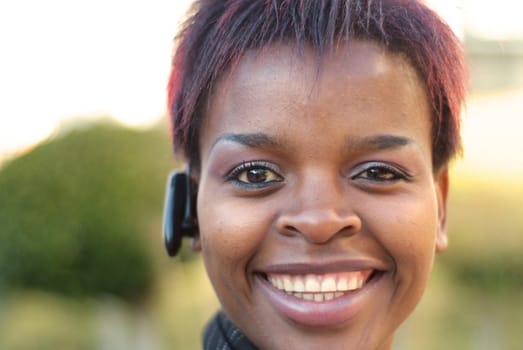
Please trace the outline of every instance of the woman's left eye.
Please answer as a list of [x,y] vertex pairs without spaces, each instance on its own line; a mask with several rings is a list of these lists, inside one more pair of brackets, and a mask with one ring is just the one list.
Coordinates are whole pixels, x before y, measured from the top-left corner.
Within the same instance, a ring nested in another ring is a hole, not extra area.
[[400,180],[407,180],[409,177],[405,172],[398,169],[389,165],[383,164],[369,164],[369,165],[352,177],[352,179],[360,179],[377,182],[392,182]]

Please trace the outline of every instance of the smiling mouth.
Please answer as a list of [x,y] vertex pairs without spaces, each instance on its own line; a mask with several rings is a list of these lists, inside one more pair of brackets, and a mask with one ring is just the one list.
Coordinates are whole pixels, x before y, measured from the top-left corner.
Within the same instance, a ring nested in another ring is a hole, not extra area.
[[279,290],[297,298],[315,302],[322,302],[335,299],[362,288],[367,283],[376,276],[379,272],[373,269],[367,269],[367,270],[344,272],[320,274],[278,274],[272,273],[262,274],[262,277],[269,282],[274,287]]

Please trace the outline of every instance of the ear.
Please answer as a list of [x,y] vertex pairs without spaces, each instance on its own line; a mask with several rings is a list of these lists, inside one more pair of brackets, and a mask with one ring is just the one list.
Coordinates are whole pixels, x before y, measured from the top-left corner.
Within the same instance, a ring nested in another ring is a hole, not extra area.
[[197,234],[193,239],[192,237],[191,244],[191,249],[195,252],[200,252],[201,250],[201,240],[199,234]]
[[435,248],[437,253],[443,252],[447,248],[448,244],[447,227],[447,201],[449,186],[449,180],[448,169],[446,166],[439,170],[436,175],[434,181],[437,199],[438,211],[438,228],[436,239],[436,244]]
[[199,167],[189,167],[190,178],[192,197],[192,211],[195,218],[196,225],[196,229],[194,235],[191,239],[191,250],[195,252],[201,252],[201,241],[198,224],[197,223],[197,205],[198,189],[199,185],[200,177]]

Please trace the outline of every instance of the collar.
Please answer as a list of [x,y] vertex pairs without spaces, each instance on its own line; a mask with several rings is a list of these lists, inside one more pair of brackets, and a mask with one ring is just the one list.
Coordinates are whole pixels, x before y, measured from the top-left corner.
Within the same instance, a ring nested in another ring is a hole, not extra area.
[[219,311],[208,323],[205,329],[203,337],[203,350],[214,350],[218,349],[223,350],[259,350],[227,317],[222,311]]

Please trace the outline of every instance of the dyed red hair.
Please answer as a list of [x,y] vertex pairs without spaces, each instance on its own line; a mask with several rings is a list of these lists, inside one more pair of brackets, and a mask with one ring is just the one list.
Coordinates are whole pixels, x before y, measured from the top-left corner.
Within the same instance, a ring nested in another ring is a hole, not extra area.
[[461,149],[460,130],[460,113],[466,94],[466,72],[460,43],[447,24],[440,19],[438,15],[418,0],[199,0],[194,3],[191,15],[178,36],[168,88],[168,105],[171,117],[174,148],[185,156],[194,167],[199,168],[199,156],[198,139],[205,106],[214,84],[233,65],[239,61],[247,50],[257,50],[274,43],[294,45],[301,50],[306,46],[311,46],[320,61],[326,53],[340,43],[355,39],[372,40],[392,52],[400,53],[407,57],[418,72],[425,86],[432,109],[432,162],[435,170],[446,164]]

